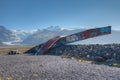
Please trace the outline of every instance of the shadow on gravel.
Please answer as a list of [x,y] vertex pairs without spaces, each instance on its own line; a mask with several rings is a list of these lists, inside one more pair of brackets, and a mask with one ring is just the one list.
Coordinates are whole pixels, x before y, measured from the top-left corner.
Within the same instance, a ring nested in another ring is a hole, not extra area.
[[111,67],[116,67],[120,68],[120,63],[114,62],[99,62],[93,61],[91,64],[104,65]]
[[[68,59],[78,60],[77,61],[91,64],[104,65],[111,67],[115,67],[120,68],[120,62],[112,62],[100,61],[101,62],[97,61],[91,60],[83,58],[80,58],[72,57]],[[65,57],[64,56],[64,58],[65,58]]]

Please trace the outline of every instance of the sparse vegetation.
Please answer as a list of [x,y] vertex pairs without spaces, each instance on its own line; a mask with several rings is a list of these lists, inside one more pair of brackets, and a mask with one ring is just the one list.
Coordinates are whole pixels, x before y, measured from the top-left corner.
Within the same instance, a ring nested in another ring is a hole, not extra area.
[[0,54],[6,54],[11,51],[15,51],[21,53],[23,53],[33,47],[34,46],[7,46],[9,47],[6,46],[4,47],[0,47]]

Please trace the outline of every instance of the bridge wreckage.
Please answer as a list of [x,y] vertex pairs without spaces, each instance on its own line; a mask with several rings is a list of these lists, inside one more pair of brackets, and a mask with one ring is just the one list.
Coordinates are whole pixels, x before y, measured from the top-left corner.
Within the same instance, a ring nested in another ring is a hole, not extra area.
[[68,43],[72,43],[78,41],[85,40],[86,39],[95,37],[109,34],[111,33],[111,26],[105,26],[107,27],[103,27],[90,29],[80,32],[66,36],[62,37],[63,36],[58,36],[51,39],[50,39],[44,43],[41,44],[36,46],[29,50],[25,52],[25,53],[33,55],[46,55],[49,50],[52,49],[65,45],[70,44]]

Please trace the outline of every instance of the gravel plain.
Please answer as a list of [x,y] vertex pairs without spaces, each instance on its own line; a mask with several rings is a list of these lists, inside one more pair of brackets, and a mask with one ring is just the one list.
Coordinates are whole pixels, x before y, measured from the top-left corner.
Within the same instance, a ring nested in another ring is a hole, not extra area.
[[38,56],[20,55],[0,55],[0,80],[120,80],[120,68],[112,67],[107,66],[103,65],[90,64],[82,62],[79,62],[75,60],[70,59],[62,58],[59,56],[52,56],[46,55]]

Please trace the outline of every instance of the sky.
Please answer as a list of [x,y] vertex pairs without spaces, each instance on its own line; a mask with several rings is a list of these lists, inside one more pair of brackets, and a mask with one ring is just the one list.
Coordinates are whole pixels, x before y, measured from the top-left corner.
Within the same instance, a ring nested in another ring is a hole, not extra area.
[[85,28],[98,27],[102,27],[110,25],[112,26],[112,29],[119,30],[120,30],[120,0],[0,0],[0,25],[4,26],[9,29],[14,29],[27,30],[38,29],[43,29],[50,26],[59,26],[65,28],[73,28],[71,29],[78,28]]

